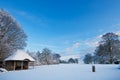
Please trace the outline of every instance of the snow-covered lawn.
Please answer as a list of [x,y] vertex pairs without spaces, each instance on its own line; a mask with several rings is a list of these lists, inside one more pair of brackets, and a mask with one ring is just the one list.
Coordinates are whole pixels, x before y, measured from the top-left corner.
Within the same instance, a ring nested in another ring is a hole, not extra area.
[[96,72],[92,72],[92,66],[90,65],[73,64],[61,64],[59,65],[53,65],[43,66],[35,67],[35,69],[24,70],[20,71],[12,71],[1,73],[0,74],[0,80],[120,80],[120,69],[118,69],[118,65],[96,65]]

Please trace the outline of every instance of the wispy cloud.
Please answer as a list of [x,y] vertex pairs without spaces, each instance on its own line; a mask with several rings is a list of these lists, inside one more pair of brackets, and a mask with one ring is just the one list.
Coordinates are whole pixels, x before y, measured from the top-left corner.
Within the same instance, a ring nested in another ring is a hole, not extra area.
[[74,43],[72,47],[75,48],[77,48],[81,45],[79,44],[81,43],[78,42]]
[[[80,50],[81,52],[86,53],[93,53],[96,48],[99,44],[99,43],[102,39],[102,35],[106,34],[104,33],[102,34],[101,34],[93,38],[83,41],[80,42],[81,46],[80,44],[81,47],[80,48],[83,46],[86,46]],[[113,32],[119,36],[120,36],[120,30],[119,29],[114,31]],[[117,27],[118,25],[120,29],[120,23],[119,26],[117,23]],[[107,32],[106,31],[106,33],[107,33]]]
[[83,45],[85,45],[89,47],[95,47],[99,45],[100,38],[99,40],[97,36],[96,38],[88,40],[83,41]]
[[30,42],[26,49],[33,51],[40,51],[44,48],[49,48],[50,50],[54,50],[56,52],[60,52],[57,50],[59,50],[57,46],[48,44],[44,44],[40,43],[42,44],[38,43],[31,43],[30,45]]
[[72,46],[66,48],[65,51],[67,54],[71,54],[76,53],[76,50],[80,47],[80,43],[78,42],[76,42],[72,44]]
[[57,46],[46,44],[41,44],[35,43],[31,45],[34,46],[39,47],[43,47],[46,48],[44,47],[49,48],[56,48]]
[[120,23],[116,23],[118,24],[114,24],[112,27],[116,30],[119,30],[120,28]]
[[18,10],[14,9],[9,9],[11,13],[12,12],[17,15],[25,17],[27,19],[31,19],[29,20],[33,19],[37,19],[37,17],[25,11]]
[[66,53],[70,54],[81,53],[93,53],[95,49],[99,44],[100,39],[101,41],[101,36],[103,35],[98,35],[100,36],[97,36],[93,38],[81,41],[77,40],[79,41],[75,42],[70,46],[65,49]]
[[8,9],[10,13],[11,12],[15,17],[16,14],[18,18],[18,15],[20,18],[21,16],[23,20],[24,19],[28,21],[29,21],[29,24],[31,22],[35,24],[40,25],[42,27],[47,27],[47,23],[45,18],[42,17],[44,16],[37,16],[25,11],[13,9]]
[[71,47],[67,47],[65,51],[67,53],[71,53],[72,52]]

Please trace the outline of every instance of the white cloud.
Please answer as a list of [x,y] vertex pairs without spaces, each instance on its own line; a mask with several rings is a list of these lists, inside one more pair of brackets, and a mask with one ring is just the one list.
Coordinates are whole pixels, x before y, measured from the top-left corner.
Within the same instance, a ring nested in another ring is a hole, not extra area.
[[40,51],[44,48],[49,48],[50,50],[54,50],[56,52],[60,52],[58,47],[50,44],[44,44],[34,43],[30,43],[32,44],[28,43],[30,44],[25,48],[32,51]]
[[97,47],[99,44],[100,39],[101,40],[102,35],[99,35],[95,37],[87,40],[83,41],[83,45],[85,45],[89,47]]
[[[99,45],[99,41],[101,40],[101,36],[103,35],[98,35],[100,36],[97,36],[93,38],[87,40],[81,41],[77,40],[77,42],[73,42],[75,43],[65,49],[66,53],[70,54],[79,53],[84,53],[88,52],[92,53],[90,52],[94,53],[93,52],[98,45]],[[90,51],[90,49],[91,49],[91,50]]]
[[102,35],[100,35],[96,38],[101,39],[102,37]]
[[72,51],[71,47],[67,47],[69,48],[66,48],[66,53],[71,53]]
[[73,48],[78,48],[80,45],[81,44],[77,42],[73,44]]
[[120,36],[120,31],[116,31],[118,32],[114,32],[119,36]]
[[89,47],[95,47],[99,45],[99,42],[97,41],[85,41],[84,44],[85,45]]
[[68,47],[65,49],[66,53],[67,53],[71,54],[77,52],[75,50],[79,48],[80,47],[80,43],[79,42],[75,42],[72,46]]
[[[92,52],[93,53],[95,49],[99,44],[99,41],[101,41],[101,38],[104,33],[100,35],[91,39],[86,40],[81,42],[81,45],[87,46],[82,50],[81,51],[85,53]],[[120,30],[116,31],[113,32],[119,36],[120,36]],[[116,25],[120,27],[120,24],[118,24]],[[107,32],[106,31],[106,33],[107,33]]]

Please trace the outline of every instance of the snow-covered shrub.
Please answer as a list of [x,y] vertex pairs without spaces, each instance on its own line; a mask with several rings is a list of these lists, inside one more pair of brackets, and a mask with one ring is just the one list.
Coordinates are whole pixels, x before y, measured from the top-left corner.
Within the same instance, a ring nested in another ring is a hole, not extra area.
[[7,72],[7,70],[3,68],[0,68],[0,72]]

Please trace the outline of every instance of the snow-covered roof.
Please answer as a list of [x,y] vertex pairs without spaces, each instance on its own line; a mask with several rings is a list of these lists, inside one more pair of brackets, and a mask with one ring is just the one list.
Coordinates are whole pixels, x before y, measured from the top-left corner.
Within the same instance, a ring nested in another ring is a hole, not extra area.
[[22,50],[17,50],[14,54],[5,59],[5,61],[15,60],[19,60],[22,61],[26,59],[30,60],[31,61],[35,61],[31,56],[24,51]]

